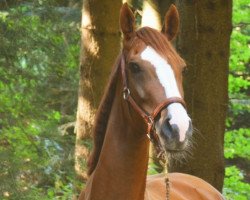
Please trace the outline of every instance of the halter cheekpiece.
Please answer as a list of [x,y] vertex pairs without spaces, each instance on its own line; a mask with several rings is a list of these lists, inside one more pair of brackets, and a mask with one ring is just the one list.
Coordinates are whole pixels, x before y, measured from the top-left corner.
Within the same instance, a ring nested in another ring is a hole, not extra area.
[[148,113],[141,108],[135,101],[131,95],[131,93],[127,83],[127,80],[125,68],[125,59],[123,54],[122,53],[121,60],[121,71],[123,86],[123,99],[130,103],[133,108],[143,119],[147,125],[147,133],[146,133],[149,138],[151,142],[153,142],[160,152],[162,151],[162,147],[161,147],[158,135],[156,133],[154,125],[155,125],[155,119],[157,116],[162,110],[164,108],[168,107],[170,104],[175,103],[179,103],[183,105],[186,109],[186,104],[184,100],[182,98],[178,97],[172,97],[168,98],[157,106],[151,114]]

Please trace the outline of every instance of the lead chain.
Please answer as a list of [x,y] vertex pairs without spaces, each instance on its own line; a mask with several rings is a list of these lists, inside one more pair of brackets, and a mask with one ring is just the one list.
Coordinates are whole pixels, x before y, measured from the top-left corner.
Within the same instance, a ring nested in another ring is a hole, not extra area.
[[164,171],[165,176],[165,180],[166,190],[166,200],[170,200],[170,180],[169,180],[167,171],[166,164],[164,168],[166,169],[164,169],[165,173]]
[[170,200],[170,181],[168,177],[167,164],[167,157],[166,152],[161,152],[157,157],[159,158],[160,156],[160,161],[161,159],[160,164],[163,166],[164,170],[164,179],[166,187],[166,200]]

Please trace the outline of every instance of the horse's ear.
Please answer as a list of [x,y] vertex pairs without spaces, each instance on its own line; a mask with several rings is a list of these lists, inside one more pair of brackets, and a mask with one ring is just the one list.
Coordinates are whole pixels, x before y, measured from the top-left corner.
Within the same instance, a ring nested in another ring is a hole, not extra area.
[[166,35],[169,41],[173,40],[176,36],[178,32],[179,28],[179,14],[177,9],[175,5],[172,4],[167,12],[165,16],[165,20],[163,25],[162,32],[163,33]]
[[135,31],[135,18],[133,14],[133,13],[126,2],[122,6],[120,13],[120,24],[121,30],[123,34],[125,39],[128,40],[132,37]]

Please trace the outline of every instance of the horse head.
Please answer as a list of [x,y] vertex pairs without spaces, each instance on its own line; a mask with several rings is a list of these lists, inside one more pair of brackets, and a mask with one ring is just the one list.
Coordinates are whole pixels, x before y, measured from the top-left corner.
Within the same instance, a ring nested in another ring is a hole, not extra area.
[[132,12],[126,3],[121,7],[120,18],[120,25],[123,35],[123,49],[124,65],[125,81],[129,88],[129,95],[133,96],[133,101],[136,102],[139,112],[153,114],[153,125],[157,136],[162,147],[169,152],[183,151],[188,146],[188,142],[192,134],[192,123],[190,117],[188,116],[184,101],[184,96],[182,82],[182,73],[186,66],[184,61],[176,52],[171,43],[178,33],[179,21],[179,16],[176,7],[172,5],[166,14],[164,24],[161,32],[148,27],[144,27],[137,30],[135,28],[135,18]]

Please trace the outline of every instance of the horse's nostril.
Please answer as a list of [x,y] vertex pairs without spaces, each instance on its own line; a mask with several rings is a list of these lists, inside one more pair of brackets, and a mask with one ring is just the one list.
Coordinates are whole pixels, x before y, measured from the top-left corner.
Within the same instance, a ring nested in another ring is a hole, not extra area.
[[172,117],[171,115],[168,115],[166,119],[165,118],[163,127],[167,126],[167,129],[172,132],[175,133],[179,134],[177,133],[179,133],[179,129],[177,124],[170,124],[170,121]]
[[165,127],[166,125],[167,127],[171,132],[172,130],[172,128],[170,122],[171,118],[166,118],[164,123]]
[[174,135],[179,137],[179,127],[175,124],[170,124],[170,128],[172,132]]
[[163,136],[164,137],[168,140],[174,140],[179,139],[179,129],[177,125],[175,124],[170,124],[170,118],[166,118],[163,123],[161,127],[161,131]]
[[170,121],[172,117],[171,114],[168,114],[167,118],[165,119],[169,122]]

